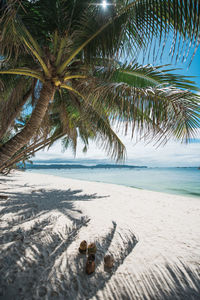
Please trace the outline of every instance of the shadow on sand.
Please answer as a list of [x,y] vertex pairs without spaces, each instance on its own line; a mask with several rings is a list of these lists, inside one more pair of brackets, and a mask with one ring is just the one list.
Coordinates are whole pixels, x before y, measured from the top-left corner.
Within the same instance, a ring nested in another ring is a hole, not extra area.
[[[112,296],[108,299],[126,299],[165,300],[175,300],[173,299],[182,300],[198,300],[200,293],[200,275],[198,267],[193,268],[182,262],[169,262],[165,261],[167,262],[161,266],[156,265],[151,269],[146,269],[145,272],[141,272],[137,277],[126,274],[122,274],[120,281],[115,279],[111,282],[113,283],[109,285],[109,291]],[[104,299],[106,292],[102,292],[102,299]],[[116,289],[120,292],[116,293]],[[119,290],[120,285],[120,291]]]
[[[116,258],[115,266],[110,274],[99,270],[104,256],[107,252],[114,237],[117,225],[113,222],[110,230],[104,238],[103,236],[101,241],[96,240],[98,251],[98,257],[96,260],[96,272],[90,276],[85,276],[85,268],[86,256],[80,255],[77,250],[75,254],[69,255],[68,249],[76,240],[77,236],[82,228],[89,225],[89,219],[83,215],[82,211],[75,206],[76,201],[89,201],[104,198],[95,194],[87,195],[82,193],[82,190],[50,190],[46,191],[41,189],[33,191],[29,193],[11,193],[9,190],[9,198],[2,199],[1,203],[3,207],[0,215],[2,224],[1,229],[0,242],[2,246],[1,254],[0,275],[0,299],[23,299],[25,294],[25,299],[42,299],[45,295],[50,299],[81,299],[94,296],[98,290],[103,288],[115,272],[120,265],[133,249],[137,241],[132,233],[129,237],[125,235],[121,242],[127,245],[125,248],[121,244],[121,255]],[[62,226],[62,230],[55,232],[52,229],[58,217],[64,217],[68,222]],[[12,219],[7,222],[3,220],[6,214],[12,214]]]
[[[57,190],[38,190],[31,193],[9,193],[9,199],[2,201],[1,219],[2,221],[0,242],[2,246],[0,257],[0,299],[4,300],[33,299],[82,299],[146,299],[199,299],[200,289],[199,273],[182,262],[176,263],[167,263],[163,266],[157,266],[153,269],[139,275],[122,273],[116,277],[116,272],[132,252],[138,241],[131,231],[119,232],[117,225],[114,221],[107,230],[107,234],[96,241],[98,251],[96,257],[96,271],[88,277],[85,273],[86,256],[78,253],[77,246],[73,248],[80,232],[85,226],[90,226],[90,221],[76,205],[76,201],[89,201],[104,198],[95,194],[87,195],[82,193],[82,190],[74,190],[68,189],[67,191]],[[113,243],[115,251],[114,255],[115,261],[114,266],[110,272],[105,272],[103,266],[103,256],[112,251]],[[60,216],[68,221],[62,225],[61,230],[56,232],[52,229]],[[8,213],[13,213],[13,219],[7,223],[3,221],[3,217]]]

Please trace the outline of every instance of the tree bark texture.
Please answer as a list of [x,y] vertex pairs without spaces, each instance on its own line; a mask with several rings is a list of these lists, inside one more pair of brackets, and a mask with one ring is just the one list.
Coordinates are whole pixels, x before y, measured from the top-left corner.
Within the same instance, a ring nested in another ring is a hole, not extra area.
[[55,89],[54,85],[49,81],[48,81],[44,83],[40,93],[40,97],[37,102],[36,106],[27,124],[22,130],[7,142],[1,147],[0,148],[0,171],[1,171],[5,168],[7,163],[16,152],[20,150],[23,146],[27,144],[37,131],[38,130],[47,111],[50,100],[53,98]]
[[43,141],[33,145],[30,145],[28,148],[21,152],[11,160],[6,164],[6,168],[7,166],[8,168],[15,164],[19,162],[23,159],[25,159],[29,156],[32,155],[38,151],[46,147],[51,143],[64,136],[67,133],[63,133],[59,135],[54,139],[52,139],[52,137],[49,138],[45,141]]
[[[27,101],[28,99],[31,95],[31,89],[29,89],[21,99],[16,103],[10,103],[10,101],[7,102],[9,103],[6,103],[1,112],[1,118],[0,135],[0,140],[4,136],[13,122],[19,114],[21,111],[24,105]],[[10,109],[9,110],[6,106],[10,107]]]

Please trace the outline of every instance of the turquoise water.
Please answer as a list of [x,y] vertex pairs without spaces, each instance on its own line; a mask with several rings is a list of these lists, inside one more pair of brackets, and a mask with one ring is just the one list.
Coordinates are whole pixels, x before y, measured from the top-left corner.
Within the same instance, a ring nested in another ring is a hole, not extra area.
[[132,169],[114,169],[110,168],[90,169],[64,169],[60,168],[58,169],[36,169],[27,170],[27,172],[32,172],[36,173],[49,174],[67,178],[70,178],[82,180],[99,182],[110,183],[132,187],[137,188],[163,192],[168,193],[184,195],[196,197],[200,197],[200,171],[196,168],[148,168],[142,169],[138,168]]

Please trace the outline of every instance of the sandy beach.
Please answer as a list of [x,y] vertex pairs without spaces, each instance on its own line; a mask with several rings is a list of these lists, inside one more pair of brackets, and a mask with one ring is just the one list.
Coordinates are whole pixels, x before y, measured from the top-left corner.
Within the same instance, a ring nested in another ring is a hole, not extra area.
[[[109,184],[81,181],[45,175],[22,172],[16,172],[6,177],[0,176],[0,232],[0,299],[27,299],[96,299],[100,300],[109,299],[200,299],[200,199],[154,192]],[[85,274],[86,255],[78,253],[79,244],[83,240],[96,243],[97,247],[95,272],[89,276]],[[115,260],[114,267],[109,271],[105,269],[103,259],[106,254],[112,254]]]

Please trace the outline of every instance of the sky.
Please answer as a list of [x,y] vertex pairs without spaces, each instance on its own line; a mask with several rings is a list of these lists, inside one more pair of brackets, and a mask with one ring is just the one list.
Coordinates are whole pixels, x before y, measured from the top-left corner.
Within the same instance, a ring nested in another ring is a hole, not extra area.
[[[180,167],[195,166],[193,167],[200,166],[200,129],[197,136],[199,138],[189,144],[181,144],[180,142],[170,141],[165,145],[157,148],[153,143],[147,144],[141,141],[137,143],[135,139],[131,140],[128,134],[126,137],[119,133],[118,135],[126,147],[127,153],[127,158],[125,162],[126,164],[130,164],[143,166],[156,167],[173,167],[178,166]],[[61,151],[62,147],[60,142],[56,142],[48,151],[39,151],[33,160],[43,160],[41,161],[50,160],[58,160],[63,161],[70,160],[74,162],[81,160],[102,160],[107,162],[111,162],[104,151],[98,148],[94,143],[90,143],[90,146],[87,154],[82,152],[83,146],[80,141],[77,150],[76,159],[70,149],[64,152]]]
[[[196,139],[189,144],[181,144],[180,142],[170,141],[164,146],[158,148],[152,143],[146,145],[143,141],[136,143],[135,139],[131,140],[129,133],[125,138],[120,132],[118,135],[126,147],[127,153],[127,159],[125,163],[130,163],[136,165],[142,165],[159,167],[188,166],[200,166],[200,128],[197,133]],[[95,159],[96,160],[109,160],[105,152],[97,147],[94,143],[90,143],[89,151],[85,154],[82,151],[83,146],[79,142],[77,150],[76,159],[70,149],[63,153],[62,150],[61,143],[57,142],[49,151],[43,151],[38,152],[33,160],[56,160],[58,159],[62,161],[71,160],[75,162],[80,159],[89,160]],[[175,64],[173,62],[172,67],[181,68],[177,73],[188,76],[196,76],[191,80],[194,80],[200,89],[200,46],[190,66],[188,68],[189,60],[184,63],[180,61]],[[171,59],[167,53],[162,60],[162,64],[171,63]],[[157,64],[161,64],[160,60]]]

